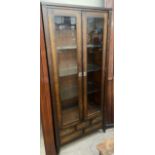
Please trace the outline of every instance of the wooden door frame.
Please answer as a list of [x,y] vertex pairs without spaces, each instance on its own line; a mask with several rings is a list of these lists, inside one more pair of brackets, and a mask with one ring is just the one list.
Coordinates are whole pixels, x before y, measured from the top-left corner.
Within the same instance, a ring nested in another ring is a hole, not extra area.
[[[93,116],[99,114],[97,113],[90,115],[88,115],[88,111],[87,92],[87,32],[87,17],[103,17],[104,21],[103,30],[104,33],[103,38],[103,48],[102,65],[102,79],[101,83],[102,87],[102,92],[104,92],[105,79],[106,75],[104,74],[106,74],[105,69],[106,71],[106,56],[108,52],[107,47],[108,29],[108,17],[109,13],[107,11],[99,12],[84,11],[82,12],[83,30],[83,73],[86,73],[84,76],[83,74],[84,86],[84,118],[86,119],[91,117],[95,117]],[[101,99],[102,105],[101,103],[101,108],[102,116],[104,117],[104,99],[104,94],[102,94]],[[103,129],[105,125],[103,120],[103,127]]]
[[50,86],[49,82],[47,66],[46,53],[45,42],[43,25],[42,20],[42,13],[40,10],[40,53],[41,51],[40,56],[40,106],[41,120],[43,133],[45,148],[46,155],[56,155],[56,148],[54,134],[53,118],[52,113],[51,99],[50,90],[49,86]]
[[[49,61],[53,60],[52,61],[51,65],[49,65],[49,69],[51,73],[53,69],[53,75],[49,76],[54,78],[53,79],[55,84],[54,87],[51,84],[51,86],[56,95],[56,101],[57,107],[56,105],[57,112],[56,114],[58,119],[59,127],[60,128],[67,127],[68,125],[69,124],[63,125],[61,103],[59,80],[59,77],[58,72],[59,74],[58,65],[57,52],[55,42],[55,35],[53,35],[53,32],[55,32],[55,26],[53,20],[54,22],[54,16],[72,16],[76,17],[77,24],[76,28],[77,26],[77,60],[78,72],[79,74],[82,70],[82,63],[81,58],[82,60],[81,45],[81,12],[77,10],[58,9],[56,9],[52,7],[49,7],[47,11],[47,27],[49,34],[49,38],[50,46],[48,50],[47,51],[48,55],[48,59]],[[79,91],[78,90],[79,96],[79,103],[80,121],[82,118],[82,79],[79,75],[78,77],[78,81]],[[73,124],[77,122],[78,121],[71,123]]]

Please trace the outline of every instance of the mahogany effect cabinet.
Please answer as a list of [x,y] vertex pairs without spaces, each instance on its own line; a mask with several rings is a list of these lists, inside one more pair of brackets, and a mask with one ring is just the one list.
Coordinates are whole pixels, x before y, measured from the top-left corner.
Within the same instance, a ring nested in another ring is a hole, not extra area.
[[89,7],[88,8],[75,6],[62,6],[52,5],[48,3],[43,3],[42,5],[43,21],[47,54],[49,76],[52,100],[52,103],[54,118],[55,135],[57,150],[63,145],[73,140],[97,130],[98,129],[104,129],[104,107],[105,103],[104,99],[105,93],[106,62],[109,42],[108,40],[111,15],[111,11],[108,9],[93,8]]

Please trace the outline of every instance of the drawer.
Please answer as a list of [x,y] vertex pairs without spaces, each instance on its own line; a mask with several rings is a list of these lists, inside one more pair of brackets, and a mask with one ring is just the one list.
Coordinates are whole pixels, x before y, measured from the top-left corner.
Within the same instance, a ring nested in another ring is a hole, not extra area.
[[92,124],[94,124],[102,121],[102,116],[98,116],[100,117],[97,117],[92,120]]
[[93,125],[92,126],[85,129],[84,132],[85,134],[86,132],[86,134],[96,130],[102,128],[102,123],[98,123]]
[[60,135],[61,137],[69,134],[75,131],[75,129],[76,128],[72,127],[70,128],[69,128],[61,130]]
[[61,141],[60,139],[61,142],[61,145],[66,144],[66,143],[71,141],[81,136],[82,136],[83,133],[82,130],[81,131],[77,131],[73,133],[63,137],[61,137]]
[[77,130],[85,128],[88,126],[89,126],[89,121],[85,122],[84,122],[77,125]]

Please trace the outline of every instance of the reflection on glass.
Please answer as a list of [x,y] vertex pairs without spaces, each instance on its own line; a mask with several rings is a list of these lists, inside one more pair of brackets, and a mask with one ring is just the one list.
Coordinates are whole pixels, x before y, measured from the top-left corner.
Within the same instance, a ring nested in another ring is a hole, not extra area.
[[57,45],[57,49],[63,50],[64,49],[69,49],[67,48],[71,49],[74,48],[75,50],[76,46],[76,18],[74,17],[58,16],[55,17],[56,32],[56,36],[57,40],[56,41]]
[[93,17],[88,17],[87,20],[87,91],[88,115],[92,114],[101,110],[101,79],[102,73],[101,75],[102,61],[102,57],[103,39],[103,18]]
[[79,120],[79,113],[78,92],[78,84],[77,63],[77,44],[76,40],[77,36],[76,31],[76,17],[62,16],[55,16],[55,27],[56,45],[58,62],[59,82],[60,90],[60,94],[62,106],[62,120],[64,125]]

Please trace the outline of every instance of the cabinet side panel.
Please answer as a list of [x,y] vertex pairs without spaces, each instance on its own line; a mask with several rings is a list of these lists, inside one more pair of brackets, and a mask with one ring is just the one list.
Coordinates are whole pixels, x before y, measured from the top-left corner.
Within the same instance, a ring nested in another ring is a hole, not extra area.
[[112,8],[112,11],[110,13],[110,20],[109,33],[109,43],[107,59],[107,63],[108,69],[107,67],[106,84],[106,98],[106,125],[107,127],[115,125],[114,124],[114,0],[106,0],[105,3],[105,7],[108,8]]
[[53,120],[52,113],[51,100],[49,84],[48,73],[47,69],[46,52],[45,46],[44,35],[42,21],[42,15],[40,11],[40,50],[41,54],[40,72],[40,94],[41,98],[40,105],[41,115],[41,119],[43,131],[45,145],[46,155],[56,155],[55,142],[54,135],[54,131]]

